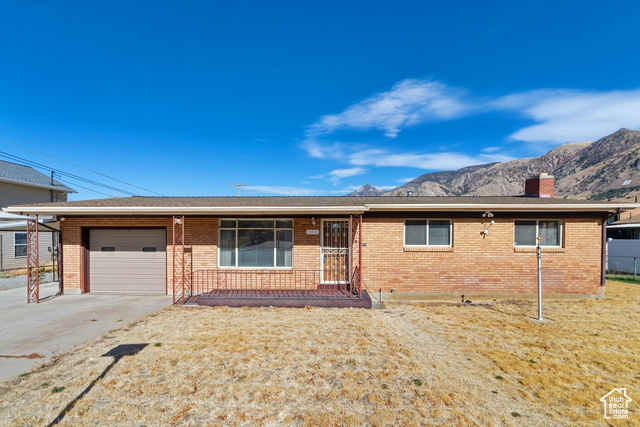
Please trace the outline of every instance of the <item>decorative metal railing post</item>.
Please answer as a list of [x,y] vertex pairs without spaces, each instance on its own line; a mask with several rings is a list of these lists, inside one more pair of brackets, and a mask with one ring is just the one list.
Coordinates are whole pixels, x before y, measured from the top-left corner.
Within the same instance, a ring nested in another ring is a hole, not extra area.
[[353,220],[354,216],[350,214],[349,223],[348,243],[349,247],[349,261],[348,259],[349,264],[348,268],[349,274],[348,276],[349,280],[348,288],[347,290],[349,294],[349,298],[351,298],[353,293],[353,288],[354,284],[353,279],[354,279],[353,270],[353,254],[354,248],[353,250],[354,245],[353,238],[353,225],[354,221]]
[[358,242],[359,246],[358,253],[358,270],[359,268],[358,275],[358,287],[359,297],[362,297],[362,230],[363,226],[362,215],[361,213],[359,216],[359,237]]
[[349,277],[351,290],[350,291],[350,298],[354,292],[358,297],[362,297],[361,290],[361,275],[362,253],[362,215],[350,215],[350,227],[349,234],[350,248],[349,267],[350,275]]
[[184,216],[177,216],[173,215],[173,245],[172,249],[173,255],[173,304],[177,303],[184,304],[185,300],[185,268],[184,245]]
[[57,259],[58,277],[59,289],[57,295],[63,295],[64,291],[63,270],[63,264],[62,235],[59,231],[57,242]]
[[38,217],[36,214],[35,219],[27,219],[27,279],[28,283],[27,290],[28,303],[39,303],[39,251],[38,228]]

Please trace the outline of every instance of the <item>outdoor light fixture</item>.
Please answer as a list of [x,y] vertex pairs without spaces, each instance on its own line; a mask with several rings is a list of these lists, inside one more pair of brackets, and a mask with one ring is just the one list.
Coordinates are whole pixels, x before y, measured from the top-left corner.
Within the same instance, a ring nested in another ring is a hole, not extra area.
[[483,216],[481,217],[486,217],[491,218],[495,215],[492,212],[488,211],[487,211],[481,215]]
[[316,227],[314,226],[316,226],[316,221],[315,217],[311,217],[311,222],[312,226]]
[[182,224],[182,219],[180,218],[175,218],[175,224]]
[[[483,234],[483,237],[488,235],[488,231],[491,226],[495,224],[495,221],[493,220],[491,220],[489,226],[484,229],[481,233],[482,236]],[[493,214],[489,214],[492,216],[493,216]]]

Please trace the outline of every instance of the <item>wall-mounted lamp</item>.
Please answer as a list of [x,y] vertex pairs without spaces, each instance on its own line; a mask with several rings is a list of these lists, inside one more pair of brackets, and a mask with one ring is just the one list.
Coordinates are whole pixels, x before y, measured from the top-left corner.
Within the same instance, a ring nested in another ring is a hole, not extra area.
[[316,221],[315,217],[311,217],[311,223],[314,228],[316,225]]
[[487,211],[481,215],[483,216],[481,217],[486,217],[490,218],[494,217],[494,215],[491,211]]
[[488,231],[491,226],[495,224],[495,221],[493,220],[491,220],[489,226],[486,227],[481,233],[481,234],[483,237],[483,238],[487,236],[488,235]]

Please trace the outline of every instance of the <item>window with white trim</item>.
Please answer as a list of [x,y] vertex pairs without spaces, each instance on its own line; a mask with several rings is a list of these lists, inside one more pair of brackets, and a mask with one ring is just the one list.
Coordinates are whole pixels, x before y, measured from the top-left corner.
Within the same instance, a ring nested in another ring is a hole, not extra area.
[[514,246],[523,247],[536,247],[536,238],[540,236],[540,246],[553,247],[560,247],[562,243],[562,222],[559,220],[516,220],[514,232]]
[[292,268],[293,228],[293,219],[220,219],[219,223],[218,266],[223,267],[256,268]]
[[451,220],[441,219],[430,219],[428,220],[420,219],[405,220],[404,233],[404,246],[430,246],[451,247]]
[[27,256],[27,232],[14,232],[14,257],[18,258]]

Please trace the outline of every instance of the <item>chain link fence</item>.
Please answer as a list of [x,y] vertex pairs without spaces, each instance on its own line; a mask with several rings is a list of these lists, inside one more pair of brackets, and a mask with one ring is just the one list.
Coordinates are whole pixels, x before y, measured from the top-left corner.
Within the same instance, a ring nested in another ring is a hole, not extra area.
[[622,256],[618,255],[616,256],[608,255],[607,274],[629,276],[629,278],[633,277],[634,281],[640,274],[640,256]]
[[[27,287],[27,268],[20,268],[18,269],[10,269],[0,270],[0,291],[22,287]],[[51,266],[46,266],[44,265],[39,268],[40,284],[50,283],[58,280],[56,272],[53,272]]]

